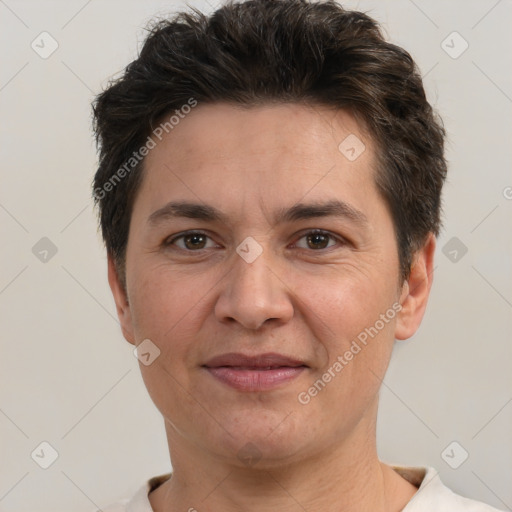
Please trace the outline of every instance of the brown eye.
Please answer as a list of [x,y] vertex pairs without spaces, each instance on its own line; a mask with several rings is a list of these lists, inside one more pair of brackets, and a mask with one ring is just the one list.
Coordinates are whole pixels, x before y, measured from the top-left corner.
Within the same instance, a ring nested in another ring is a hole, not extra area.
[[192,250],[197,249],[201,249],[205,247],[207,237],[201,234],[190,234],[192,235],[187,235],[183,237],[186,248]]
[[316,233],[318,234],[313,234],[307,235],[307,243],[309,248],[314,249],[323,249],[327,247],[329,240],[330,236],[320,233]]
[[307,233],[299,239],[295,246],[303,249],[322,250],[337,244],[337,239],[332,235],[327,232],[317,231],[313,231],[308,233]]
[[168,241],[165,245],[170,246],[174,245],[184,250],[191,251],[197,251],[209,248],[216,247],[215,243],[205,233],[197,232],[192,232],[179,235]]

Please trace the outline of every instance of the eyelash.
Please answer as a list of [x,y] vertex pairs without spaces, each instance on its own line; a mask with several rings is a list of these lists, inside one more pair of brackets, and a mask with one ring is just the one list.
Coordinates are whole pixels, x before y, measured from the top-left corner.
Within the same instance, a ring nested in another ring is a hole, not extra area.
[[[319,229],[312,229],[302,234],[297,240],[294,245],[300,240],[308,236],[315,235],[324,235],[335,241],[342,246],[347,244],[346,240],[327,231]],[[165,247],[173,246],[177,240],[185,238],[186,236],[195,235],[201,235],[211,239],[208,234],[202,231],[193,231],[186,231],[165,240],[162,245]],[[178,249],[189,253],[195,252],[199,253],[207,248],[194,250],[178,247]],[[332,245],[322,249],[309,249],[311,252],[322,252],[332,248]],[[301,249],[308,250],[308,249],[300,248]]]

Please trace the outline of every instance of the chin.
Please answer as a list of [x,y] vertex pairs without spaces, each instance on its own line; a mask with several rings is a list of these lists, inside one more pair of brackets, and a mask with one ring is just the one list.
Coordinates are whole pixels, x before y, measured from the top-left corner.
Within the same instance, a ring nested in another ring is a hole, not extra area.
[[204,443],[209,449],[213,448],[222,457],[241,467],[266,468],[281,466],[292,461],[297,454],[306,450],[309,439],[313,440],[314,436],[304,428],[307,423],[292,412],[287,414],[285,407],[278,411],[260,409],[260,410],[237,411],[230,414],[224,411],[222,413],[224,429],[218,426],[215,430],[219,435],[212,438],[210,429],[210,438]]

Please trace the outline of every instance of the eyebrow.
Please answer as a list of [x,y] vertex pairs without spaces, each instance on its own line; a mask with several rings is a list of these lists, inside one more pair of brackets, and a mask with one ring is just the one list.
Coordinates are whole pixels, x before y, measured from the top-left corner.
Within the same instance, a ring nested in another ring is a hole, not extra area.
[[[365,227],[368,223],[368,219],[364,213],[347,203],[340,200],[332,200],[325,202],[302,203],[296,204],[289,208],[281,208],[276,211],[274,215],[274,223],[282,223],[330,216],[344,218],[353,223],[361,227]],[[179,202],[171,201],[151,214],[147,221],[152,227],[171,219],[181,217],[206,221],[228,223],[228,216],[216,208],[208,205],[190,202]]]

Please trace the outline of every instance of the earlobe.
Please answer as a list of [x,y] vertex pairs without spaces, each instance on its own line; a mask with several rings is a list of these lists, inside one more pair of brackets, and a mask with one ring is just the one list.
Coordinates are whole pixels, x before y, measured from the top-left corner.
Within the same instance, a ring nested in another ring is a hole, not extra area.
[[133,334],[133,330],[130,307],[125,289],[124,288],[120,281],[117,269],[112,256],[109,253],[108,258],[108,281],[115,301],[117,313],[120,323],[123,335],[128,342],[135,345],[135,338]]
[[423,247],[415,253],[409,277],[403,285],[400,300],[402,308],[397,317],[395,328],[395,339],[404,340],[409,338],[416,332],[420,325],[425,311],[433,280],[433,266],[435,249],[436,243],[434,234],[430,233]]

